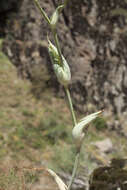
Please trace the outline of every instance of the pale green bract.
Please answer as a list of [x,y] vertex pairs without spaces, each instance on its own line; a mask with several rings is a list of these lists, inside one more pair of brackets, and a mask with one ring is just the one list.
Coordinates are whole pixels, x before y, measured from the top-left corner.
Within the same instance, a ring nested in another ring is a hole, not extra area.
[[87,116],[80,120],[81,121],[77,124],[75,126],[72,131],[72,134],[75,140],[75,142],[79,147],[82,142],[83,138],[85,134],[85,132],[83,130],[86,126],[87,125],[92,121],[98,117],[102,112],[103,111],[99,111],[97,112],[96,112]]
[[65,5],[61,5],[57,7],[50,20],[51,21],[50,24],[53,30],[54,29],[55,29],[57,23],[59,18],[59,15],[62,10],[64,6]]
[[51,169],[47,169],[47,170],[53,177],[58,185],[59,189],[60,190],[67,190],[67,187],[60,177],[52,170]]
[[64,57],[62,55],[62,64],[57,50],[57,49],[48,39],[49,43],[49,48],[48,46],[49,53],[53,66],[53,68],[58,80],[60,83],[61,84],[66,87],[67,87],[71,80],[71,74],[69,66],[66,61]]

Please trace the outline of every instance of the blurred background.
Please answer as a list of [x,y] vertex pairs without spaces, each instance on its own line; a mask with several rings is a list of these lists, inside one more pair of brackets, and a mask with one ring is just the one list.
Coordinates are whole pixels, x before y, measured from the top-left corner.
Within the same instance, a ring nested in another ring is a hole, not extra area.
[[[57,189],[56,185],[51,178],[42,171],[36,171],[29,168],[40,168],[44,166],[50,167],[60,174],[67,182],[70,177],[75,157],[75,152],[73,140],[71,134],[72,125],[71,118],[66,99],[64,90],[58,83],[52,68],[47,49],[47,33],[52,41],[48,25],[42,17],[35,6],[34,1],[28,0],[1,0],[0,3],[0,164],[0,168],[2,172],[0,175],[0,188],[8,190],[13,189],[51,190],[52,188]],[[105,0],[101,1],[97,0],[70,0],[67,6],[61,14],[57,28],[63,54],[69,63],[72,74],[72,81],[70,85],[70,89],[78,120],[87,114],[95,112],[104,108],[103,116],[97,119],[92,123],[82,149],[81,160],[76,181],[73,188],[79,190],[85,185],[83,181],[98,165],[108,165],[112,158],[126,158],[127,152],[127,144],[126,140],[127,134],[127,65],[127,0]],[[63,1],[53,0],[40,0],[40,4],[50,18],[56,7]]]

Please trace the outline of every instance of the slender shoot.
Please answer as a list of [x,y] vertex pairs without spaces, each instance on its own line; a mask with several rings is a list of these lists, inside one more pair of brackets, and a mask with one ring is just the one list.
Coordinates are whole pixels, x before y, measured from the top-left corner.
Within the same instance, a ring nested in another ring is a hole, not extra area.
[[68,99],[69,107],[71,112],[73,124],[74,127],[77,123],[76,120],[76,116],[75,115],[73,106],[71,97],[70,92],[68,88],[65,88],[65,91]]
[[75,178],[77,169],[78,167],[79,162],[80,152],[78,152],[75,158],[75,161],[72,174],[72,177],[68,186],[68,189],[66,190],[71,190],[71,188]]
[[50,26],[50,20],[45,12],[41,7],[38,1],[39,0],[34,0],[35,3],[38,9],[40,10],[41,14],[45,19],[48,23]]

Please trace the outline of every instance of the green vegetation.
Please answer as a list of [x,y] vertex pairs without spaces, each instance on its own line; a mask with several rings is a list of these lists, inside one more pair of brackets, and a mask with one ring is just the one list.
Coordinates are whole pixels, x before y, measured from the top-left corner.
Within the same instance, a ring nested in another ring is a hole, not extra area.
[[11,169],[8,171],[8,175],[6,175],[6,172],[2,171],[0,174],[0,188],[3,189],[9,190],[10,189],[14,189],[19,190],[24,189],[23,186],[23,180],[20,175],[19,177],[16,173],[15,169]]
[[0,168],[1,172],[0,173],[0,189],[5,190],[3,189],[8,190],[30,190],[32,185],[33,184],[37,182],[38,182],[38,176],[40,175],[36,173],[38,172],[25,170],[22,169],[22,170],[16,166],[13,168],[8,168],[7,170],[7,166],[5,170],[5,168]]
[[[0,188],[8,190],[13,189],[18,190],[24,188],[23,183],[28,184],[31,180],[31,183],[35,183],[39,175],[38,173],[34,176],[31,172],[27,172],[21,176],[25,176],[25,179],[17,175],[17,172],[14,168],[15,162],[20,163],[21,169],[23,166],[23,160],[25,160],[30,164],[34,165],[42,160],[46,160],[47,164],[57,171],[59,170],[63,170],[67,172],[71,172],[73,167],[73,163],[75,158],[75,151],[72,139],[71,132],[72,126],[71,128],[70,114],[68,109],[66,105],[63,100],[55,97],[49,89],[44,92],[39,100],[37,98],[31,91],[31,83],[18,78],[17,75],[16,69],[2,52],[0,47],[0,88],[1,86],[0,95],[0,161],[5,165],[4,169],[7,169],[6,173],[1,173],[0,178]],[[126,153],[126,140],[119,137],[112,133],[108,133],[106,129],[106,121],[102,118],[98,118],[94,122],[89,129],[88,135],[82,148],[82,155],[81,153],[79,172],[84,171],[84,166],[86,170],[92,171],[96,166],[95,162],[93,162],[93,158],[101,162],[101,163],[105,163],[103,158],[98,156],[98,152],[96,152],[96,149],[91,142],[96,142],[96,141],[105,139],[108,135],[112,139],[114,146],[117,142],[117,150],[119,149],[119,152],[115,150],[107,156],[108,158],[117,157],[124,156]],[[7,159],[10,159],[8,167],[7,163]],[[120,142],[118,145],[117,141],[118,137]],[[0,44],[3,44],[1,39]],[[104,134],[102,129],[106,132]]]
[[107,129],[107,124],[104,118],[100,117],[99,117],[97,118],[96,118],[93,124],[97,130],[103,130]]
[[[13,174],[10,170],[7,170],[7,174],[1,176],[0,184],[0,188],[4,189],[8,189],[10,188],[4,185],[7,184],[7,179],[9,184],[13,181],[15,175],[17,175],[15,170],[12,169],[16,162],[21,162],[22,166],[22,160],[27,160],[28,163],[35,163],[45,159],[47,163],[57,170],[63,169],[67,172],[71,172],[75,156],[75,152],[71,134],[71,128],[70,113],[66,105],[62,99],[53,96],[52,91],[48,89],[42,95],[38,100],[36,95],[32,93],[31,88],[31,82],[24,80],[18,78],[16,68],[12,65],[8,59],[3,53],[0,46],[0,84],[1,88],[0,93],[0,143],[0,159],[1,163],[6,164],[6,158],[9,158],[9,166],[11,163],[11,169],[13,170]],[[14,181],[16,189],[21,189],[22,180],[17,177]],[[81,162],[83,165],[84,156],[83,154],[81,157]],[[0,43],[2,46],[2,39]],[[60,149],[62,145],[63,149]],[[28,183],[28,180],[25,182]],[[6,167],[8,168],[7,164]]]
[[[51,163],[51,167],[57,171],[61,170],[62,171],[66,172],[67,171],[71,174],[73,168],[73,164],[75,160],[75,153],[76,155],[74,144],[73,146],[69,146],[65,143],[61,142],[60,141],[58,145],[57,143],[57,145],[53,147],[53,151],[55,152],[55,156],[54,154],[52,160],[50,163]],[[62,145],[62,149],[61,147]]]
[[[48,145],[52,146],[57,142],[59,138],[64,139],[69,139],[68,134],[69,126],[66,124],[71,122],[69,120],[70,115],[68,109],[64,105],[62,100],[58,98],[54,98],[51,91],[47,90],[44,94],[43,92],[41,99],[37,100],[37,98],[31,91],[31,83],[18,78],[16,68],[12,65],[8,59],[1,50],[2,40],[0,40],[0,84],[1,88],[0,93],[0,106],[1,104],[0,111],[0,138],[1,142],[0,147],[0,159],[4,161],[5,156],[8,155],[22,160],[22,156],[32,160],[36,161],[36,154],[34,153],[34,149],[38,150],[37,155],[41,154]],[[52,147],[51,149],[52,153]],[[35,154],[35,156],[32,155]]]
[[[2,38],[0,41],[0,87],[1,87],[0,94],[0,157],[0,162],[6,164],[7,158],[11,164],[11,169],[7,169],[7,173],[3,172],[0,176],[0,189],[14,189],[18,190],[27,188],[23,184],[36,183],[38,180],[38,175],[31,172],[24,173],[22,165],[22,160],[27,160],[29,164],[27,165],[34,165],[37,163],[46,162],[46,165],[51,165],[51,167],[57,171],[61,170],[67,172],[71,173],[74,165],[75,157],[80,148],[76,150],[75,145],[76,140],[79,142],[76,138],[72,141],[72,124],[69,117],[72,115],[73,125],[76,127],[77,123],[71,102],[69,91],[67,87],[71,77],[69,68],[65,63],[67,62],[62,57],[56,33],[55,34],[54,25],[51,26],[54,38],[58,52],[49,40],[50,48],[55,52],[50,52],[52,57],[56,63],[54,67],[59,82],[64,86],[69,102],[71,113],[70,112],[63,100],[54,96],[51,90],[47,88],[46,84],[50,76],[45,68],[39,69],[36,67],[31,70],[33,78],[32,79],[32,84],[28,81],[20,79],[17,76],[16,68],[13,66],[1,50],[2,42]],[[96,149],[94,146],[94,142],[103,140],[109,136],[112,140],[114,146],[117,142],[117,135],[112,136],[107,130],[107,123],[104,118],[98,117],[94,122],[89,130],[89,132],[82,147],[82,151],[80,157],[80,166],[78,170],[81,172],[84,168],[88,171],[92,171],[96,166],[96,161],[104,165],[113,156],[125,155],[126,151],[126,142],[122,139],[120,144],[117,144],[117,149],[123,148],[119,154],[114,147],[112,153],[108,153],[107,158],[103,157]],[[18,176],[17,170],[13,167],[15,160],[17,163],[21,162],[21,172]],[[52,19],[52,25],[56,18],[53,15]],[[67,76],[63,68],[66,67]],[[83,135],[85,131],[81,131]],[[61,64],[57,63],[61,62]]]

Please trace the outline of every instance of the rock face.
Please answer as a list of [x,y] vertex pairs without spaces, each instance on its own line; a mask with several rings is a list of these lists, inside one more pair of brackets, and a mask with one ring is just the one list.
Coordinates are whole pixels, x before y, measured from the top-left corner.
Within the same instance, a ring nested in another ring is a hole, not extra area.
[[9,16],[11,15],[9,14],[15,12],[16,13],[19,9],[20,8],[23,1],[21,0],[18,1],[14,0],[1,0],[0,3],[0,37],[5,33],[6,25],[6,21],[8,17]]
[[106,167],[100,167],[94,170],[94,171],[91,176],[90,183],[90,185],[89,190],[113,190],[117,189],[126,190],[127,188],[127,182],[126,184],[127,176],[127,171],[125,167],[126,167],[126,160],[122,159],[113,159],[111,165]]
[[20,7],[22,0],[19,0],[18,2],[15,0],[1,0],[0,5],[0,15],[1,13],[5,14],[6,12],[13,11],[17,11],[18,7]]
[[106,153],[111,152],[113,148],[113,145],[110,139],[108,138],[104,139],[105,140],[95,142],[94,144],[99,150],[100,154],[103,153],[103,154]]
[[[62,52],[68,61],[72,72],[72,81],[71,88],[75,106],[80,110],[84,112],[104,108],[106,116],[110,115],[113,119],[113,128],[121,127],[126,135],[127,131],[124,127],[127,123],[126,119],[127,115],[127,100],[126,96],[127,90],[127,63],[126,65],[127,57],[127,27],[126,23],[127,21],[126,16],[127,0],[113,0],[93,1],[85,0],[71,0],[66,8],[61,15],[58,26],[58,32],[61,43]],[[27,78],[32,78],[32,69],[36,64],[40,69],[43,65],[47,65],[48,71],[53,74],[49,79],[48,84],[52,84],[55,88],[59,89],[59,86],[53,73],[47,50],[47,42],[46,37],[49,32],[47,24],[42,17],[31,0],[24,0],[20,9],[15,15],[13,12],[13,18],[9,19],[7,23],[7,27],[5,32],[6,36],[3,49],[17,68],[20,75]],[[57,0],[39,0],[42,6],[50,17],[60,1]]]

